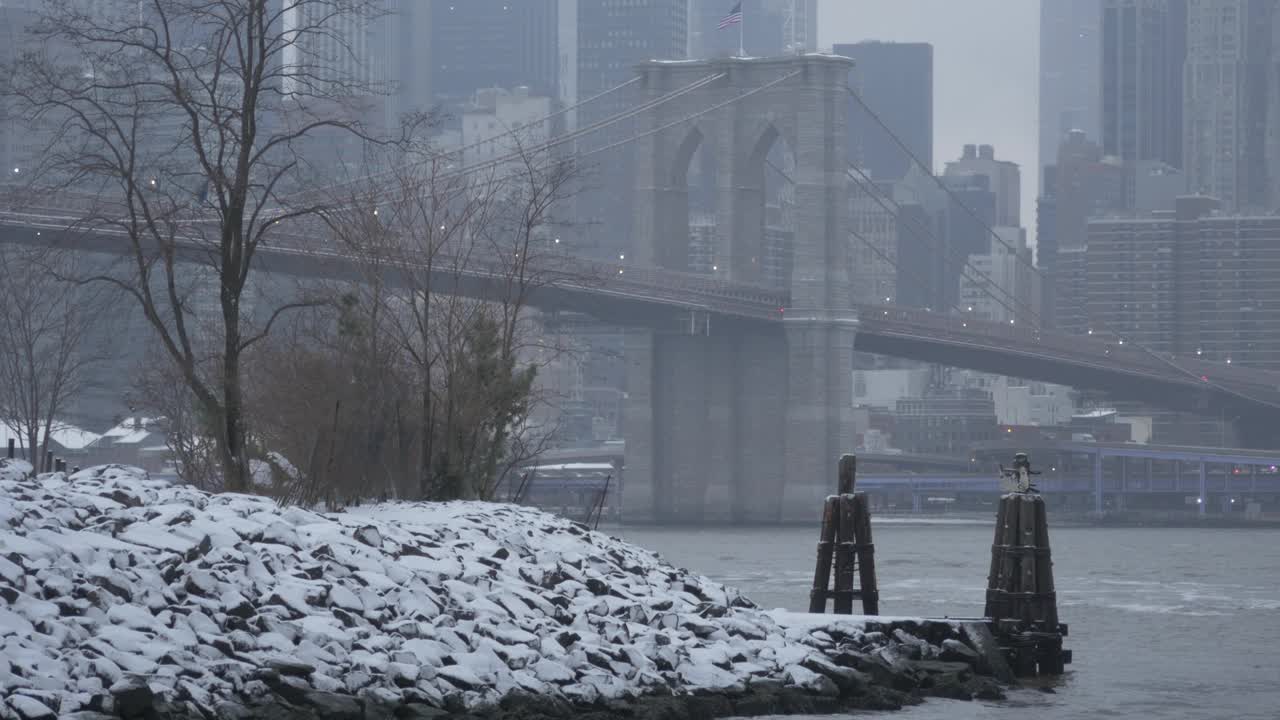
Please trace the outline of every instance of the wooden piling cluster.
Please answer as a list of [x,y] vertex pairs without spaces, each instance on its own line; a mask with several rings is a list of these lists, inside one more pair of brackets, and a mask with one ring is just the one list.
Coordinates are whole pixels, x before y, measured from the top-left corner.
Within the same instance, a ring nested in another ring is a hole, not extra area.
[[[811,591],[809,611],[813,613],[825,613],[828,599],[833,600],[833,612],[837,614],[853,614],[853,600],[861,599],[863,615],[878,615],[878,596],[868,500],[865,493],[855,493],[856,459],[855,455],[843,455],[839,462],[838,494],[827,498],[824,506],[813,586]],[[830,587],[834,569],[835,587]]]
[[1058,621],[1045,503],[1038,494],[1010,493],[1001,498],[998,509],[984,614],[991,621],[997,639],[1018,676],[1057,675],[1071,659],[1071,653],[1061,647],[1068,628]]
[[[61,458],[55,458],[52,451],[47,451],[44,457],[44,465],[32,468],[38,473],[41,472],[66,472],[67,468],[66,461]],[[14,438],[9,438],[7,444],[7,458],[11,460],[16,459],[16,442]],[[35,464],[40,465],[37,461]]]

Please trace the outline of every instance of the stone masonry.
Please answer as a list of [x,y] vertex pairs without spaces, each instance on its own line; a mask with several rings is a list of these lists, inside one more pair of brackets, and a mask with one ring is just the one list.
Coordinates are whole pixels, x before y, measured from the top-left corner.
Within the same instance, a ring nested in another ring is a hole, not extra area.
[[[836,458],[853,446],[850,362],[857,323],[851,307],[845,188],[848,59],[824,54],[778,58],[646,63],[640,66],[642,102],[655,100],[707,77],[714,80],[641,115],[640,132],[657,131],[639,139],[634,259],[670,270],[689,270],[688,168],[698,146],[706,143],[714,149],[718,203],[714,261],[719,279],[763,285],[765,159],[775,143],[783,141],[795,156],[796,228],[789,302],[780,328],[745,328],[727,322],[700,330],[628,330],[626,349],[629,369],[625,434],[627,441],[623,512],[629,522],[770,522],[815,520],[834,480]],[[709,107],[714,111],[686,120]]]

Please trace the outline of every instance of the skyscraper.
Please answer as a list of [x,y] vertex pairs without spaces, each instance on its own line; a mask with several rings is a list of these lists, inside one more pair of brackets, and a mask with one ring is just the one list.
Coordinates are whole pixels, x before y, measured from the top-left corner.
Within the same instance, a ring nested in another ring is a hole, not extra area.
[[1187,0],[1103,0],[1102,25],[1102,132],[1104,154],[1118,157],[1128,164],[1143,160],[1158,160],[1182,169],[1183,88],[1182,71],[1186,57],[1187,19]]
[[[743,0],[742,43],[747,55],[756,57],[780,55],[817,50],[817,0]],[[739,46],[739,33],[736,25],[732,29],[719,30],[718,25],[737,0],[689,0],[689,57],[706,58],[737,54]]]
[[410,0],[389,0],[391,14],[384,19],[385,39],[392,51],[391,72],[395,88],[391,117],[397,117],[407,112],[425,111],[433,106],[431,47],[432,10],[435,3]]
[[1083,130],[1090,137],[1099,137],[1100,24],[1102,20],[1098,0],[1048,0],[1041,2],[1040,45],[1039,155],[1041,169],[1053,162],[1060,142],[1073,129]]
[[877,182],[874,187],[863,183],[854,183],[850,190],[850,231],[852,235],[850,261],[851,294],[854,303],[867,304],[891,303],[896,301],[899,258],[898,253],[898,220],[890,205],[878,198],[892,196],[891,183]]
[[1021,227],[1020,208],[1020,170],[1018,165],[1010,161],[996,159],[994,145],[964,145],[961,159],[947,162],[944,175],[948,177],[971,175],[981,175],[989,178],[991,191],[996,194],[996,209],[994,226]]
[[1083,302],[1083,298],[1063,298],[1063,294],[1075,287],[1068,282],[1058,283],[1058,257],[1061,252],[1085,247],[1087,240],[1087,224],[1089,220],[1123,207],[1127,173],[1115,158],[1104,158],[1100,146],[1089,139],[1082,130],[1072,130],[1055,151],[1056,160],[1044,169],[1043,194],[1038,198],[1037,237],[1037,254],[1038,266],[1044,275],[1043,304],[1046,323],[1054,323],[1060,301],[1069,306]]
[[[888,43],[876,41],[834,45],[833,53],[852,58],[855,64],[850,74],[850,85],[881,121],[888,125],[918,159],[929,168],[933,168],[933,47],[925,43]],[[848,149],[851,162],[867,169],[876,180],[901,180],[914,163],[857,99],[850,98]]]
[[391,60],[395,50],[386,33],[387,23],[370,13],[353,11],[337,12],[325,4],[286,3],[282,13],[283,37],[298,36],[283,48],[282,63],[292,70],[283,76],[283,91],[287,94],[297,92],[309,95],[317,90],[332,96],[382,95],[390,88],[394,69]]
[[451,2],[433,2],[430,39],[431,70],[435,100],[451,105],[469,100],[478,89],[499,87],[503,88],[528,87],[532,96],[558,98],[560,85],[559,36],[559,0],[459,0]]
[[1273,52],[1273,29],[1278,3],[1274,0],[1195,0],[1188,5],[1184,111],[1184,158],[1188,190],[1219,198],[1225,210],[1236,211],[1246,208],[1270,209],[1267,144],[1269,99],[1269,73]]
[[[630,0],[579,0],[577,6],[577,91],[579,98],[589,98],[621,85],[635,76],[635,66],[649,59],[682,59],[687,56],[688,0],[647,0],[643,4]],[[622,145],[614,149],[585,155],[584,163],[590,176],[590,187],[575,197],[578,207],[576,217],[585,236],[585,248],[608,256],[628,246],[632,223],[633,153],[630,145]],[[635,104],[637,95],[624,89],[604,96],[580,108],[577,123],[581,127],[621,112]],[[634,131],[634,124],[621,122],[591,134],[579,143],[579,152],[591,152],[625,139]]]
[[942,307],[949,308],[958,303],[960,282],[969,257],[988,252],[991,243],[990,228],[996,225],[996,194],[991,189],[991,179],[985,175],[955,175],[942,177],[950,191],[947,195],[947,207],[945,211],[945,237],[946,249],[942,256],[944,263]]
[[[9,100],[0,95],[0,183],[23,182],[26,178],[23,173],[30,173],[34,158],[40,151],[40,146],[46,139],[37,135],[16,113],[12,114],[8,111]],[[17,60],[25,45],[29,43],[26,33],[26,28],[38,18],[28,7],[0,3],[0,66]]]

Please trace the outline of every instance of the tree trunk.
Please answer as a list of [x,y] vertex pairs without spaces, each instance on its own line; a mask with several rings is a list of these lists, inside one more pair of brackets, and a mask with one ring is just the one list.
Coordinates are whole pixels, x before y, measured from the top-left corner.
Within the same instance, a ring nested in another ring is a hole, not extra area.
[[246,492],[249,487],[249,469],[246,460],[246,430],[244,420],[240,364],[241,356],[238,309],[235,302],[224,297],[225,341],[223,371],[223,391],[221,459],[224,490],[230,492]]
[[27,441],[27,451],[30,458],[34,473],[38,474],[43,472],[42,466],[44,455],[41,451],[38,441],[38,432],[34,426],[29,426]]
[[433,440],[434,424],[432,417],[432,410],[430,376],[428,371],[423,391],[422,403],[423,407],[422,446],[420,462],[419,487],[420,499],[427,499],[429,497],[434,457],[434,444]]

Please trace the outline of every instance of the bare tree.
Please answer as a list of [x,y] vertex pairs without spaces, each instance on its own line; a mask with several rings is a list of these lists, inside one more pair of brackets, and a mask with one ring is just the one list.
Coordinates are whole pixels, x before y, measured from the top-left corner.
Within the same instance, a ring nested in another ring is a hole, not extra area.
[[194,395],[190,387],[184,380],[183,374],[165,350],[153,348],[146,354],[128,397],[130,408],[151,415],[164,435],[166,446],[174,460],[176,472],[181,481],[203,490],[215,491],[221,489],[219,454],[213,440],[215,420],[207,415],[206,410]]
[[0,374],[0,417],[11,430],[20,435],[34,467],[40,471],[48,452],[51,435],[68,406],[85,387],[89,369],[104,358],[104,349],[94,341],[93,331],[107,318],[108,299],[105,293],[77,286],[59,277],[74,270],[68,259],[45,248],[0,245]]
[[[26,114],[52,128],[52,140],[33,176],[46,186],[89,191],[95,202],[77,218],[80,231],[118,234],[129,248],[123,270],[84,279],[115,285],[135,300],[213,428],[226,490],[245,490],[249,477],[242,358],[282,316],[312,301],[285,302],[255,320],[244,293],[265,249],[290,242],[288,232],[323,208],[307,190],[308,175],[325,174],[329,149],[348,139],[360,142],[376,140],[361,122],[357,98],[382,92],[360,77],[358,57],[350,49],[351,30],[373,20],[380,4],[374,0],[140,0],[87,4],[74,0],[53,0],[34,30],[43,50],[27,53],[7,72],[4,91]],[[195,262],[207,270],[197,292],[192,292],[184,262]]]
[[350,251],[360,258],[367,284],[374,285],[395,277],[395,287],[387,287],[373,299],[387,304],[385,315],[392,339],[415,374],[413,385],[421,394],[416,410],[420,432],[416,493],[426,497],[488,497],[513,456],[536,451],[543,445],[529,434],[534,425],[524,422],[531,401],[535,369],[522,352],[527,335],[527,310],[535,293],[573,274],[548,254],[554,243],[554,208],[566,198],[570,167],[545,153],[517,147],[508,163],[462,169],[463,156],[421,145],[387,173],[387,182],[375,188],[358,188],[325,217]]

